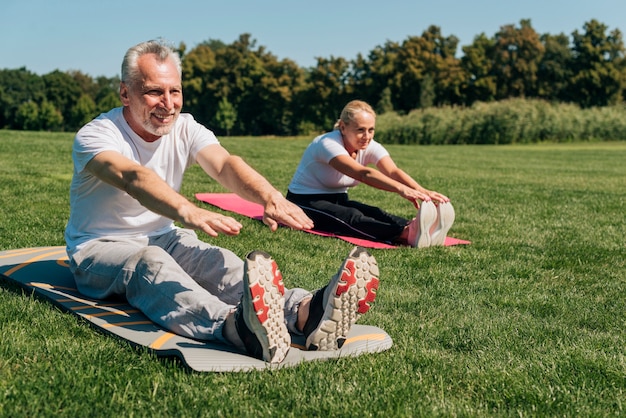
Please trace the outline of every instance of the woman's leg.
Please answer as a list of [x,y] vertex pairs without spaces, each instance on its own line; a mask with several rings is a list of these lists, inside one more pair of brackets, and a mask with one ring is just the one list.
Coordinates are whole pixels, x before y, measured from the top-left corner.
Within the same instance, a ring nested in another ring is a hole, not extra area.
[[312,195],[308,200],[306,195],[298,195],[288,194],[288,198],[302,208],[313,221],[317,230],[329,232],[337,234],[388,242],[393,242],[400,236],[409,222],[408,220],[387,213],[376,207],[347,199],[347,194],[331,195],[327,198],[319,199],[325,195]]

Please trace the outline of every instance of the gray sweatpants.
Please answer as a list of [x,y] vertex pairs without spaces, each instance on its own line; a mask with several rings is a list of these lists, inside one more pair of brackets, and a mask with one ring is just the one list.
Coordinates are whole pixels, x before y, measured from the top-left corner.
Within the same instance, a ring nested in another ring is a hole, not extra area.
[[[201,340],[216,340],[225,342],[222,330],[226,316],[233,311],[243,293],[244,262],[229,250],[211,245],[198,239],[194,230],[178,229],[159,236],[134,239],[99,239],[91,241],[83,248],[70,257],[70,269],[74,276],[79,291],[90,298],[104,299],[117,295],[125,297],[129,304],[143,312],[152,321],[177,334]],[[285,318],[289,332],[300,334],[296,329],[297,311],[299,304],[311,292],[297,288],[285,290]]]

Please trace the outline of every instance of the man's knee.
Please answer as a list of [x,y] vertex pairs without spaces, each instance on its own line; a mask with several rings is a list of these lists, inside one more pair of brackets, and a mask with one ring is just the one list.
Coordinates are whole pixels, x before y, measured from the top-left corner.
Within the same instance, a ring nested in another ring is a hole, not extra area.
[[165,257],[170,257],[168,253],[160,247],[154,246],[147,246],[140,249],[137,253],[137,258],[145,262],[157,262],[161,260]]
[[148,272],[153,272],[159,270],[163,264],[169,263],[169,261],[174,261],[166,251],[159,247],[155,246],[147,246],[140,249],[130,258],[126,264],[125,269],[129,271],[134,271],[145,274],[152,275]]

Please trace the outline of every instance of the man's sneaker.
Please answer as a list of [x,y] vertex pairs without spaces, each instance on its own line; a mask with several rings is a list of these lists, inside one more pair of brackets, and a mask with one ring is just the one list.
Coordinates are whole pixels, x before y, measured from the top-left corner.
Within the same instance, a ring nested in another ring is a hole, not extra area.
[[433,231],[431,233],[431,246],[440,246],[444,245],[447,234],[455,219],[455,210],[450,202],[445,203],[441,203],[436,206],[438,220]]
[[430,231],[437,218],[437,209],[432,201],[423,201],[421,204],[416,216],[409,225],[408,243],[413,247],[418,248],[423,248],[431,245],[431,240]]
[[309,316],[303,329],[306,340],[306,349],[311,350],[333,350],[341,348],[351,327],[361,315],[367,312],[374,301],[379,283],[379,271],[377,263],[373,256],[366,250],[360,247],[355,247],[344,261],[338,272],[326,286],[314,292],[310,305]]
[[243,279],[244,290],[242,298],[235,312],[235,323],[238,334],[244,344],[248,353],[254,357],[272,363],[279,363],[286,357],[291,341],[284,319],[284,286],[281,274],[275,262],[268,254],[261,251],[253,251],[246,255],[244,281]]

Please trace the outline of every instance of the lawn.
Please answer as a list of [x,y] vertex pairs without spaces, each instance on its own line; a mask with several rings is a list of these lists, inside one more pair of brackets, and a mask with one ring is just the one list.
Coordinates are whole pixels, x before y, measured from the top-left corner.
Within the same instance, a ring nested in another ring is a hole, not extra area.
[[[473,242],[468,246],[416,249],[372,250],[381,268],[381,283],[376,304],[359,322],[381,327],[394,339],[394,346],[387,352],[322,362],[309,362],[294,368],[243,373],[195,373],[173,359],[161,358],[94,330],[88,323],[6,282],[0,281],[0,417],[57,416],[174,416],[178,417],[225,416],[617,416],[626,414],[626,286],[624,238],[626,234],[626,142],[493,146],[388,146],[397,163],[425,185],[451,197],[458,217],[449,235]],[[0,250],[39,246],[63,245],[63,231],[68,214],[68,187],[71,176],[71,134],[0,131]],[[261,222],[235,216],[245,225],[240,237],[203,237],[242,255],[253,249],[263,249],[275,257],[289,287],[315,288],[326,284],[352,246],[344,242],[281,228],[273,234]],[[222,143],[232,152],[241,155],[281,190],[285,190],[308,139],[226,138]],[[359,185],[351,195],[408,218],[414,215],[411,205],[398,196]],[[225,191],[195,167],[188,174],[182,192],[191,200],[196,192]]]

